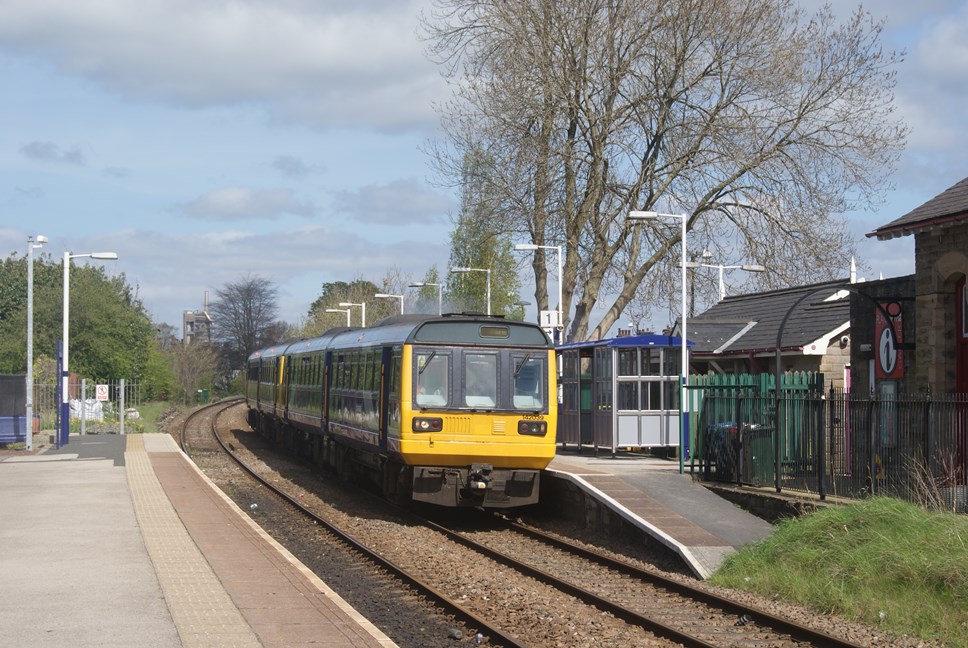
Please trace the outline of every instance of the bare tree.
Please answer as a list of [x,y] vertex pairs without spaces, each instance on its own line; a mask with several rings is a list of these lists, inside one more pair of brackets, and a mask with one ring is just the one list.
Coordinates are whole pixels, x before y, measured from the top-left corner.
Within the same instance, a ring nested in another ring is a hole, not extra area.
[[250,354],[263,346],[278,341],[283,329],[276,320],[277,312],[277,287],[267,279],[247,274],[235,282],[229,283],[215,293],[216,299],[209,307],[215,326],[215,337],[225,350],[225,358],[229,367],[240,368]]
[[[487,161],[488,191],[508,232],[539,245],[564,245],[563,297],[569,339],[601,338],[635,298],[657,306],[669,298],[679,260],[678,221],[627,222],[631,209],[686,214],[689,237],[724,262],[764,263],[770,270],[756,279],[766,288],[832,277],[856,248],[839,213],[875,202],[902,148],[908,130],[893,114],[894,69],[901,55],[881,51],[881,25],[859,9],[846,23],[838,25],[828,7],[809,18],[789,0],[446,0],[437,0],[435,11],[423,20],[432,53],[458,81],[455,97],[441,109],[447,141],[431,148],[441,176],[460,183],[464,155],[478,150]],[[538,309],[547,309],[546,259],[540,253],[533,256]],[[605,308],[597,325],[590,321]]]
[[204,385],[211,385],[219,369],[219,358],[213,346],[205,342],[196,342],[189,344],[177,344],[171,345],[167,352],[171,358],[172,368],[185,403],[191,402],[198,390]]

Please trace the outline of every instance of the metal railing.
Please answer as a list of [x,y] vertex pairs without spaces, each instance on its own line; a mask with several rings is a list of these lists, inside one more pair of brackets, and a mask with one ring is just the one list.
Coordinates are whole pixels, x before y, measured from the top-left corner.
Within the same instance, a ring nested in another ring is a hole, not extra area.
[[968,513],[968,394],[863,394],[838,391],[800,391],[781,389],[780,393],[737,387],[705,388],[696,433],[696,446],[691,459],[691,470],[702,479],[756,486],[773,486],[778,491],[787,490],[852,498],[881,494]]

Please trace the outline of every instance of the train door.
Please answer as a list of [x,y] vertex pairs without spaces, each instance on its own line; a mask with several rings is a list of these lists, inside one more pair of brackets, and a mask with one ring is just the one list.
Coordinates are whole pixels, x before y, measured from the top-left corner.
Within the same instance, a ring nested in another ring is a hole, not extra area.
[[329,400],[331,372],[332,353],[327,351],[324,355],[323,362],[323,373],[321,381],[321,388],[322,392],[320,401],[321,403],[321,427],[324,432],[328,432],[329,410]]
[[388,448],[387,442],[390,410],[389,405],[391,391],[391,378],[393,374],[392,365],[393,356],[391,347],[382,347],[382,353],[380,365],[379,390],[378,402],[379,416],[379,449],[381,453],[386,453]]

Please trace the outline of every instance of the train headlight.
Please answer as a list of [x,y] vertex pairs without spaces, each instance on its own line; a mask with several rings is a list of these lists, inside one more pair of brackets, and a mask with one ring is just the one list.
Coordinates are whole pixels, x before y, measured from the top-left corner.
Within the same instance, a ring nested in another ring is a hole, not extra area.
[[442,419],[438,417],[416,417],[412,419],[412,430],[415,432],[438,432],[442,430]]
[[540,436],[545,436],[547,432],[547,425],[545,421],[531,420],[520,420],[518,423],[518,433],[523,435]]

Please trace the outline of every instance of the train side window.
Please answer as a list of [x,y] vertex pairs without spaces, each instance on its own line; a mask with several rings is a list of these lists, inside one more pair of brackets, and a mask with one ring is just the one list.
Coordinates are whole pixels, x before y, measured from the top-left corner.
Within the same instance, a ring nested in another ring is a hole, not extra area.
[[480,408],[492,408],[496,406],[497,396],[497,356],[493,354],[464,353],[464,404],[469,407]]
[[449,397],[450,355],[433,351],[425,351],[416,353],[416,373],[415,388],[416,392],[415,401],[418,406],[425,407],[443,407],[448,405]]

